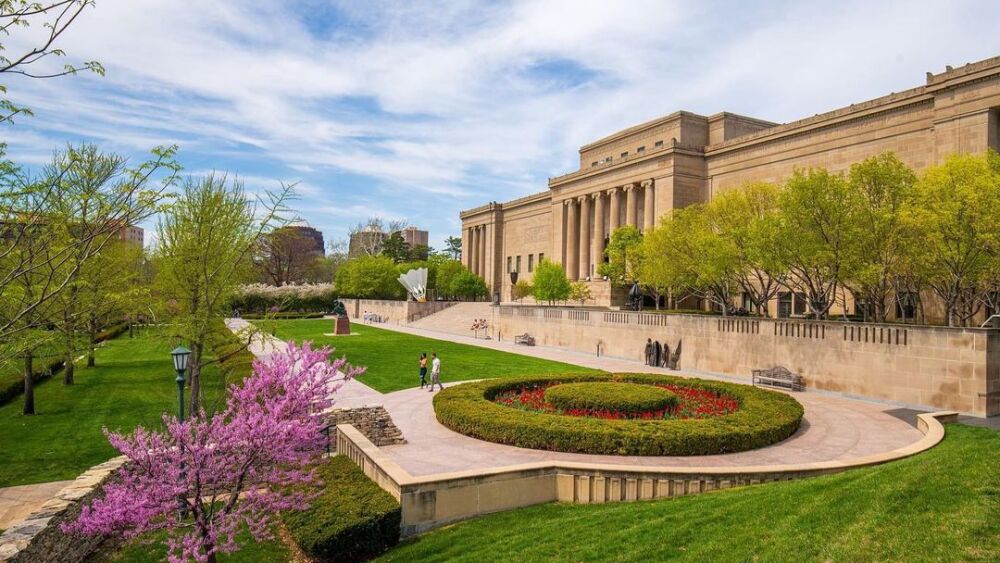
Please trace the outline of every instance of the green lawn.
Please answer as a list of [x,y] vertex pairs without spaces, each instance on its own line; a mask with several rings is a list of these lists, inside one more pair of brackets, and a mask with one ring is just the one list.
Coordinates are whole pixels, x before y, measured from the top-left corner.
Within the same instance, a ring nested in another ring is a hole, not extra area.
[[367,372],[358,380],[381,392],[391,392],[419,385],[419,357],[421,352],[437,352],[442,361],[442,378],[443,382],[494,378],[519,375],[534,375],[568,373],[596,373],[596,370],[553,361],[447,341],[416,336],[352,322],[352,331],[358,335],[331,337],[322,335],[332,332],[333,320],[327,319],[301,320],[257,321],[262,328],[270,331],[280,338],[299,342],[309,340],[316,344],[330,345],[336,348],[335,356],[345,356],[352,363],[367,367]]
[[[155,540],[136,540],[119,548],[110,549],[106,548],[91,557],[88,561],[92,563],[152,563],[166,561],[167,548],[164,539],[167,535],[162,532],[154,535]],[[220,563],[240,563],[287,562],[293,560],[292,554],[286,545],[278,539],[261,543],[254,542],[248,531],[244,531],[238,535],[237,540],[242,549],[232,554],[219,554],[216,559]]]
[[945,442],[928,452],[900,462],[828,476],[666,500],[594,505],[547,504],[488,516],[429,533],[405,544],[379,559],[386,561],[657,561],[670,559],[696,561],[1000,561],[1000,431],[949,424]]
[[[105,343],[97,352],[97,368],[77,367],[74,386],[63,386],[61,374],[56,374],[35,388],[36,416],[21,415],[23,397],[18,397],[0,407],[0,487],[69,479],[73,479],[83,471],[116,455],[103,434],[102,425],[114,430],[127,430],[139,425],[159,428],[163,411],[177,412],[177,391],[168,342],[149,334],[141,334],[133,339],[123,336]],[[212,365],[204,372],[203,383],[207,405],[218,405],[224,390],[216,366]]]

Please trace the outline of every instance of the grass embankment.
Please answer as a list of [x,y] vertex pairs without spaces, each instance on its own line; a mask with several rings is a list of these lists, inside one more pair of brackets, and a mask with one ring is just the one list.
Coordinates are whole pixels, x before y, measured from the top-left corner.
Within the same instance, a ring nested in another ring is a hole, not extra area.
[[[77,367],[74,386],[64,386],[59,375],[41,382],[35,389],[36,414],[32,416],[21,415],[22,397],[0,406],[0,487],[72,479],[88,468],[117,455],[101,431],[103,426],[119,431],[128,431],[137,426],[160,427],[162,413],[177,411],[177,391],[168,342],[152,333],[143,332],[133,339],[123,336],[106,342],[97,352],[95,368]],[[206,408],[211,409],[220,404],[225,391],[218,364],[213,364],[204,371],[202,381]]]
[[358,335],[330,337],[323,334],[333,332],[333,320],[287,320],[260,322],[261,328],[272,331],[279,338],[301,342],[307,340],[319,345],[335,346],[337,356],[346,356],[349,361],[368,369],[358,380],[383,393],[419,386],[418,360],[421,353],[437,352],[442,361],[442,382],[447,382],[515,376],[575,373],[601,373],[596,370],[538,358],[381,329],[359,323],[352,323],[351,330]]
[[899,462],[822,477],[717,492],[668,500],[592,505],[550,504],[487,516],[430,533],[405,544],[383,556],[383,561],[654,561],[671,559],[694,561],[1000,561],[1000,431],[949,424],[945,441],[933,450]]

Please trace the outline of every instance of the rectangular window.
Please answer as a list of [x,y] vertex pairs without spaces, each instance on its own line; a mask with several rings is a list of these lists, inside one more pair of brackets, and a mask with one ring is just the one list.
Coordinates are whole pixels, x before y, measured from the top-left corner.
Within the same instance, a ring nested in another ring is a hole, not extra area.
[[627,152],[622,152],[620,156],[622,157],[620,158],[625,158],[627,157],[629,153],[626,151]]
[[742,308],[748,312],[752,314],[757,313],[757,308],[752,299],[750,294],[746,292],[742,292]]
[[539,265],[544,259],[544,253],[539,253],[538,255],[538,259]]
[[508,274],[512,271],[511,266],[512,268],[512,259],[509,255],[506,260],[506,271]]
[[797,291],[794,295],[794,314],[799,315],[804,315],[806,311],[806,299],[805,294]]
[[912,292],[901,292],[897,295],[896,306],[896,317],[901,320],[911,320],[915,319],[919,304],[919,294]]
[[792,294],[789,292],[780,292],[778,295],[778,318],[789,318],[792,313]]
[[596,167],[598,165],[598,161],[594,161],[591,163],[591,167]]
[[534,255],[529,253],[528,258],[528,271],[529,273],[533,272],[534,266]]
[[517,257],[516,255],[515,271],[520,273],[521,269],[521,256],[519,255]]
[[645,146],[641,146],[635,151],[640,154],[645,152]]
[[654,145],[655,148],[658,148],[663,146],[663,142],[661,139],[660,141],[656,141]]

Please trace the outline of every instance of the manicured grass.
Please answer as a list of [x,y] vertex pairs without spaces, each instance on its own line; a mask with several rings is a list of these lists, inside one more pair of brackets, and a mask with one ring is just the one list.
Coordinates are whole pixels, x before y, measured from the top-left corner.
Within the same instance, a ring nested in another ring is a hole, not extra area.
[[[72,479],[88,468],[117,455],[102,432],[102,425],[114,430],[129,430],[138,425],[160,428],[162,412],[177,412],[177,391],[168,342],[151,333],[143,333],[132,339],[122,336],[107,342],[96,352],[97,368],[76,367],[74,386],[63,386],[61,373],[39,384],[35,389],[36,415],[22,416],[23,397],[18,397],[0,407],[0,487]],[[212,364],[203,374],[205,404],[210,410],[219,403],[225,391],[216,365]]]
[[333,321],[328,319],[316,320],[288,320],[260,322],[260,327],[273,333],[280,338],[299,342],[309,340],[316,344],[335,346],[337,356],[345,355],[351,363],[367,367],[367,371],[359,380],[380,392],[389,392],[419,386],[419,357],[422,352],[437,352],[442,362],[442,382],[505,377],[519,375],[533,375],[575,373],[600,373],[596,370],[543,359],[380,329],[359,323],[352,323],[351,330],[358,335],[333,337],[322,335],[332,332]]
[[1000,431],[949,424],[945,441],[933,450],[899,462],[829,476],[729,490],[667,500],[593,505],[550,504],[487,516],[430,533],[405,544],[383,556],[383,561],[657,561],[671,559],[687,561],[999,561],[1000,553]]

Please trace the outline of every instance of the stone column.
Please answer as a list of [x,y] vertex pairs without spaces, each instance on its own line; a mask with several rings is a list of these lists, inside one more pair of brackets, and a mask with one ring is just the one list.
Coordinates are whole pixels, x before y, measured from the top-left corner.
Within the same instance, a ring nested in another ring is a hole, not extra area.
[[586,279],[590,274],[591,252],[590,207],[590,199],[589,194],[578,198],[580,209],[579,250],[580,254],[579,273],[579,279]]
[[474,255],[475,241],[474,243],[475,230],[474,226],[467,229],[468,235],[464,243],[463,254],[464,261],[466,268],[472,271],[474,262]]
[[473,273],[478,275],[479,259],[478,255],[479,251],[479,246],[480,230],[478,226],[471,228],[470,245],[469,251],[470,255],[470,259],[468,269]]
[[612,188],[607,191],[610,201],[610,208],[609,225],[608,229],[609,235],[619,228],[621,226],[620,221],[621,202],[620,199],[621,192],[619,188]]
[[595,264],[594,275],[597,276],[597,267],[603,262],[605,229],[604,225],[604,201],[602,192],[592,194],[595,210],[594,214],[593,245],[593,263]]
[[577,279],[579,268],[578,262],[579,254],[579,218],[576,203],[573,199],[567,199],[565,202],[567,214],[566,235],[566,264],[564,264],[564,269],[569,279],[573,280]]
[[483,225],[480,227],[481,231],[479,240],[480,244],[478,253],[479,261],[479,273],[478,275],[484,278],[486,277],[487,251],[487,234],[488,230],[487,225]]
[[653,180],[646,180],[641,183],[644,195],[644,214],[643,227],[642,231],[646,232],[654,227],[655,218],[654,207],[654,203]]
[[626,184],[623,188],[626,194],[626,225],[631,226],[637,226],[636,209],[636,201],[635,184]]

